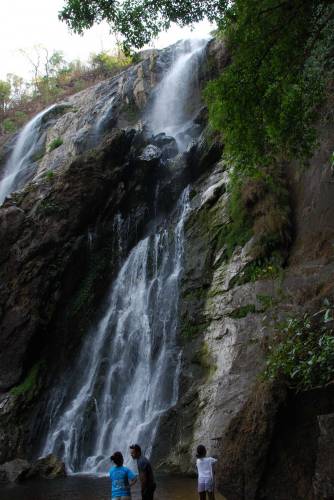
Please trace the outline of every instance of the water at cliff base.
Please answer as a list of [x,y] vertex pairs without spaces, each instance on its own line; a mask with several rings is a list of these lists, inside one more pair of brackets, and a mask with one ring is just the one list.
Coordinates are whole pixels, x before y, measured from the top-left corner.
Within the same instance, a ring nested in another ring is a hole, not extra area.
[[[4,500],[110,500],[110,483],[109,478],[98,478],[90,476],[73,476],[65,479],[51,480],[30,481],[22,485],[16,485],[10,486],[0,489],[0,498]],[[196,479],[186,477],[174,476],[163,476],[158,478],[158,487],[155,496],[156,500],[196,500],[198,497]],[[132,500],[139,500],[141,498],[138,485],[133,488]],[[222,495],[216,494],[216,500],[223,500]]]

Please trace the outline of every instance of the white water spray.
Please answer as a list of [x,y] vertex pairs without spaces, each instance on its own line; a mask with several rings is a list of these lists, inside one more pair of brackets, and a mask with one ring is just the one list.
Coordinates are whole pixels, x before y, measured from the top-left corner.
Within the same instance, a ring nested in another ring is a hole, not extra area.
[[152,110],[148,118],[148,124],[153,134],[157,134],[163,132],[167,135],[174,136],[181,152],[188,145],[190,138],[185,131],[191,126],[194,112],[200,101],[200,94],[198,77],[199,75],[199,67],[204,50],[208,42],[208,39],[192,39],[183,41],[176,46],[175,60],[167,74],[163,79],[157,89]]
[[[157,228],[157,222],[149,235],[135,246],[123,264],[109,294],[104,315],[96,326],[88,335],[77,363],[63,384],[55,388],[46,411],[48,422],[47,436],[41,451],[42,456],[53,452],[65,461],[69,471],[102,472],[108,470],[110,453],[116,449],[126,452],[130,443],[141,442],[148,456],[156,439],[161,418],[177,402],[181,361],[181,351],[177,343],[179,285],[182,272],[184,225],[188,211],[188,189],[182,195],[174,213]],[[191,40],[177,45],[174,54],[176,59],[156,90],[153,106],[146,120],[152,134],[164,133],[175,137],[180,151],[184,151],[191,139],[187,132],[200,105],[199,78],[199,64],[208,40]],[[115,219],[115,233],[119,233],[123,223],[119,214]],[[98,121],[95,126],[99,133],[105,114],[101,113],[102,120]],[[121,255],[123,246],[122,241],[118,247]]]
[[4,170],[4,174],[0,182],[0,204],[2,204],[7,195],[16,190],[21,188],[33,175],[36,164],[33,157],[38,152],[40,136],[39,132],[43,117],[56,105],[52,105],[38,114],[24,126],[18,137],[11,155],[8,160]]
[[88,337],[77,366],[71,371],[74,376],[66,386],[53,396],[51,406],[48,410],[50,417],[50,426],[42,454],[55,453],[65,461],[70,471],[98,472],[107,470],[111,451],[116,449],[127,450],[131,442],[144,442],[148,455],[153,444],[161,416],[177,401],[181,355],[176,343],[179,285],[182,268],[184,224],[188,210],[188,189],[183,193],[176,210],[176,226],[165,225],[158,231],[139,242],[126,259],[111,290],[105,314],[97,326]]

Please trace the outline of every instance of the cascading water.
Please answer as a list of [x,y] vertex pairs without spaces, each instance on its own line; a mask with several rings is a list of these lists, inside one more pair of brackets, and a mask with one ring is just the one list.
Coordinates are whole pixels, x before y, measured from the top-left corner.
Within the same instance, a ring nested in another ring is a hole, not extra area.
[[160,418],[177,400],[181,356],[176,346],[177,319],[179,284],[182,267],[183,241],[183,230],[188,208],[188,188],[183,193],[176,209],[176,226],[165,223],[162,227],[139,242],[126,259],[111,290],[105,314],[97,326],[88,337],[70,384],[60,389],[58,396],[53,394],[52,407],[47,410],[50,420],[50,426],[42,455],[53,452],[62,457],[71,471],[81,471],[94,472],[106,470],[110,453],[114,449],[128,450],[130,442],[142,442],[148,454],[154,441]]
[[208,38],[202,39],[185,40],[176,45],[175,52],[175,61],[166,75],[161,82],[156,91],[153,106],[148,117],[148,127],[154,134],[163,133],[175,137],[180,152],[185,150],[192,137],[187,134],[187,130],[192,124],[192,120],[200,102],[200,94],[198,78],[200,64],[204,50],[208,42]]
[[[46,439],[40,451],[41,456],[53,452],[63,459],[70,471],[101,472],[108,470],[110,452],[117,449],[127,452],[130,442],[141,442],[149,455],[156,437],[161,416],[177,402],[181,354],[177,341],[179,283],[182,271],[183,241],[183,231],[188,209],[188,189],[182,195],[173,213],[158,225],[158,213],[152,229],[146,237],[137,244],[120,267],[118,275],[111,288],[104,315],[96,327],[88,335],[76,365],[66,381],[55,388],[46,411],[48,418]],[[146,116],[146,124],[153,134],[162,133],[175,136],[180,151],[185,150],[192,137],[186,134],[200,105],[198,78],[199,62],[208,40],[194,40],[177,44],[174,50],[174,62],[156,90],[153,105]],[[119,215],[115,219],[115,227],[120,228],[122,220]],[[120,253],[124,243],[120,240]]]
[[9,158],[4,170],[4,174],[0,182],[0,204],[3,202],[7,195],[23,186],[32,176],[35,170],[35,165],[34,156],[42,148],[40,143],[41,137],[39,133],[44,116],[56,106],[52,105],[38,114],[24,126],[18,137],[11,155]]

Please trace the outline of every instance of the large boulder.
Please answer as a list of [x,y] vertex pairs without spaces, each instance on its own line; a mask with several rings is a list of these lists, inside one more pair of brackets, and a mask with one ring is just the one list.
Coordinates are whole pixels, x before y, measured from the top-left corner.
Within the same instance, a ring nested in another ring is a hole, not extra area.
[[26,460],[20,459],[16,459],[5,463],[0,466],[0,483],[17,482],[23,479],[29,470],[30,464]]
[[49,479],[53,479],[59,477],[66,477],[66,471],[64,463],[56,456],[52,454],[48,455],[48,456],[38,459],[30,468],[25,477],[26,478],[31,478],[36,477]]
[[143,150],[137,160],[139,165],[141,166],[152,167],[157,166],[160,160],[162,153],[160,149],[156,146],[149,144]]
[[65,465],[59,458],[52,454],[37,460],[35,463],[31,464],[27,461],[23,459],[16,459],[5,463],[0,466],[0,484],[3,483],[20,482],[32,478],[36,478],[53,479],[59,477],[65,477],[66,475]]
[[178,151],[178,147],[175,138],[171,136],[169,136],[164,133],[161,133],[154,136],[153,139],[154,144],[162,150],[162,159],[166,159],[173,158],[177,155]]

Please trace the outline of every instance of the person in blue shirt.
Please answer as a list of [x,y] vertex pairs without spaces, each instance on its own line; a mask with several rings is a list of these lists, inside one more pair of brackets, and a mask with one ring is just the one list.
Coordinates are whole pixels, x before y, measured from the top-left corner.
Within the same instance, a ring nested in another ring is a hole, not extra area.
[[131,492],[130,487],[135,483],[137,479],[137,475],[128,468],[123,466],[124,461],[123,456],[121,452],[115,452],[110,458],[116,465],[110,469],[109,473],[111,481],[112,489],[112,499],[123,500],[131,500]]

